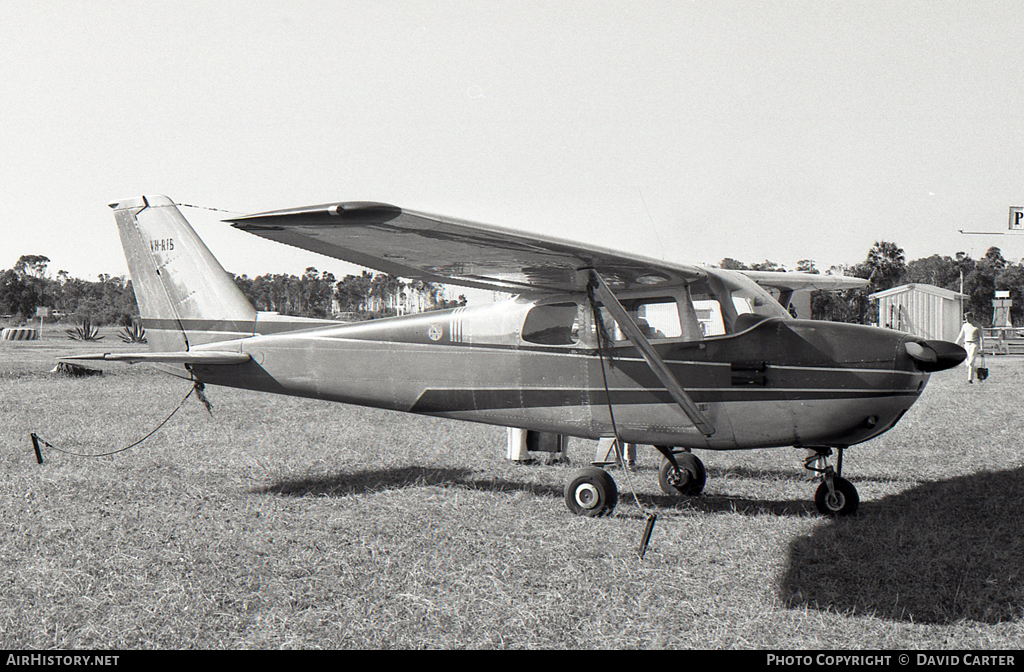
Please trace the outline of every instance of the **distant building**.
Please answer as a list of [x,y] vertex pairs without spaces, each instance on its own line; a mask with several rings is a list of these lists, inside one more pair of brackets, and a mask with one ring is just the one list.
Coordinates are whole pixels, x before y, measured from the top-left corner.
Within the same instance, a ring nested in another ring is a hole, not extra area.
[[878,319],[878,326],[907,332],[922,338],[955,341],[962,324],[965,295],[949,290],[926,284],[908,284],[869,295],[869,299],[879,302]]

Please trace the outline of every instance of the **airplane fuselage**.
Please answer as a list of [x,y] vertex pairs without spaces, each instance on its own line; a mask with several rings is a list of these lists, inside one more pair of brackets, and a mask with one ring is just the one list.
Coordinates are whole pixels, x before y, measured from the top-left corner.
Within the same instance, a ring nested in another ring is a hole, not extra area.
[[537,344],[523,339],[523,323],[535,303],[519,300],[475,308],[465,308],[245,338],[208,345],[217,350],[234,350],[249,354],[252,360],[239,366],[191,366],[195,378],[207,383],[596,439],[613,434],[612,416],[621,439],[635,443],[722,450],[779,446],[849,446],[871,438],[891,428],[922,393],[930,374],[920,372],[902,347],[909,334],[873,327],[815,321],[768,318],[741,332],[696,340],[664,339],[653,342],[660,356],[716,430],[708,437],[696,429],[629,341],[615,344],[603,354],[585,335],[570,344]]

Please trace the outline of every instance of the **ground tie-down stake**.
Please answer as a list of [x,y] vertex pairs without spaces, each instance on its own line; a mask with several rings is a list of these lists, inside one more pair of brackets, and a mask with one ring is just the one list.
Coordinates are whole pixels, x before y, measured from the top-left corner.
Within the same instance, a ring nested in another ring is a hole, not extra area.
[[644,557],[653,531],[653,528],[657,519],[657,514],[651,513],[647,520],[644,532],[638,552],[641,561]]
[[35,433],[31,433],[30,436],[33,444],[33,448],[35,453],[38,464],[43,464],[43,460],[40,447],[39,446],[39,439]]

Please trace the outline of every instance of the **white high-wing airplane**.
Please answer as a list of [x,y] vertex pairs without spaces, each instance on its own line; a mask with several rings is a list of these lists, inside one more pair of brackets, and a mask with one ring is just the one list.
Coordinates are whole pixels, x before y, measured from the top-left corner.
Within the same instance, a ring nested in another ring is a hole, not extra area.
[[[739,272],[659,261],[594,246],[407,210],[382,203],[343,202],[262,213],[229,220],[236,227],[255,235],[406,278],[516,293],[517,297],[499,303],[355,323],[287,317],[256,312],[167,196],[141,196],[112,203],[151,353],[87,355],[67,358],[151,363],[196,382],[314,398],[593,439],[616,436],[621,442],[654,445],[665,458],[659,477],[665,492],[696,496],[703,488],[707,472],[692,450],[729,450],[797,446],[814,452],[804,465],[822,475],[814,500],[821,513],[836,515],[855,512],[859,499],[855,487],[841,476],[843,451],[892,428],[923,391],[930,373],[957,365],[967,356],[960,346],[875,327],[794,319],[758,282],[790,293],[799,289],[840,289],[864,285],[862,280],[819,275]],[[591,516],[610,514],[617,501],[617,488],[607,471],[588,466],[566,483],[565,502],[573,513]],[[839,452],[836,469],[827,463],[834,449]]]

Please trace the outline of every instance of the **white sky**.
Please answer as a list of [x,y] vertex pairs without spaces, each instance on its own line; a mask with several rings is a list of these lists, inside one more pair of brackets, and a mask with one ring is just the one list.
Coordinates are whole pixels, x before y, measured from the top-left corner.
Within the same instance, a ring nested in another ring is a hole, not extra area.
[[[957,229],[1004,231],[1010,206],[1024,203],[1024,1],[947,1],[512,0],[178,1],[171,2],[0,0],[0,268],[10,268],[22,253],[48,256],[51,276],[62,269],[84,279],[127,273],[108,201],[144,194],[165,194],[180,202],[245,213],[342,200],[374,200],[691,263],[771,260],[793,268],[799,259],[814,259],[819,268],[861,262],[875,240],[899,243],[909,259],[965,251],[976,257],[995,244],[1011,259],[1024,258],[1024,238],[961,236]],[[225,214],[184,208],[183,212],[229,271],[251,275],[319,268],[342,276],[354,267],[264,241],[220,223]]]

